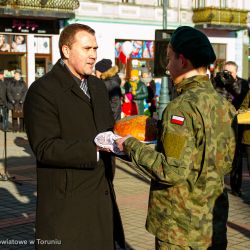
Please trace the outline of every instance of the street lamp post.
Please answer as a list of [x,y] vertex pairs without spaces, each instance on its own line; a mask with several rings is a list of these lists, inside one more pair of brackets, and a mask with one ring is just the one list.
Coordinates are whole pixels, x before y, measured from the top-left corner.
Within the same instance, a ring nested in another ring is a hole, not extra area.
[[[168,82],[168,78],[167,76],[163,76],[161,80],[161,86],[159,99],[158,114],[158,119],[160,119],[162,118],[162,114],[163,112],[170,100],[169,95]],[[163,0],[163,29],[167,29],[167,12],[168,0]],[[168,55],[163,55],[166,56]]]

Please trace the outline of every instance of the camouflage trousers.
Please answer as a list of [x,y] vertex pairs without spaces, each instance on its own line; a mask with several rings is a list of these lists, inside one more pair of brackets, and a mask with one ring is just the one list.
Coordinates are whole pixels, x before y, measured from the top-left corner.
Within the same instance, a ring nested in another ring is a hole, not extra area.
[[207,247],[203,247],[195,248],[187,246],[182,246],[171,244],[172,243],[162,241],[156,238],[155,239],[155,250],[226,250],[228,244],[224,243],[212,246],[208,248]]

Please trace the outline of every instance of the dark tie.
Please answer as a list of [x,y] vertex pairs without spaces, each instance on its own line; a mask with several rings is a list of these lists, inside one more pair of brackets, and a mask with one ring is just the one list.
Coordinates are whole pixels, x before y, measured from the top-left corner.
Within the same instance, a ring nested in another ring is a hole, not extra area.
[[86,79],[83,79],[80,85],[80,87],[89,99],[90,99],[90,95],[88,90],[87,81]]

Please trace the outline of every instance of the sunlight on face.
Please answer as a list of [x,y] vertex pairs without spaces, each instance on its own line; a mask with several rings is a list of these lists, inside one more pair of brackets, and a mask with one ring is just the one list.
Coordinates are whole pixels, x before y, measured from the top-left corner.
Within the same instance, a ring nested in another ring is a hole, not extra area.
[[166,69],[170,75],[170,76],[174,83],[176,83],[177,79],[180,75],[181,74],[180,61],[176,54],[173,50],[171,46],[168,46],[167,51],[167,65]]
[[74,42],[73,42],[72,46],[67,48],[66,61],[67,66],[69,67],[73,74],[79,78],[83,78],[86,75],[90,75],[93,73],[93,69],[96,61],[97,55],[97,48],[98,48],[95,36],[85,31],[79,31],[75,36]]

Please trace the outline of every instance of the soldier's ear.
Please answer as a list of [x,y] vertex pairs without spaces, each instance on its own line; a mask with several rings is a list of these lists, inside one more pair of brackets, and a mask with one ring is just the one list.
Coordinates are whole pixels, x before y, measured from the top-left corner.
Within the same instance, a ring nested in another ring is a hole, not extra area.
[[187,67],[188,63],[188,61],[183,54],[179,54],[179,58],[181,61],[182,66],[185,68]]

